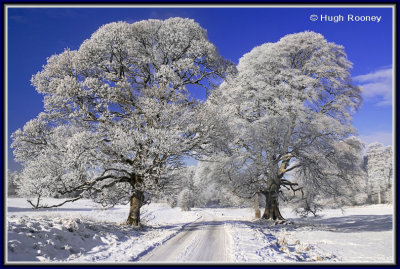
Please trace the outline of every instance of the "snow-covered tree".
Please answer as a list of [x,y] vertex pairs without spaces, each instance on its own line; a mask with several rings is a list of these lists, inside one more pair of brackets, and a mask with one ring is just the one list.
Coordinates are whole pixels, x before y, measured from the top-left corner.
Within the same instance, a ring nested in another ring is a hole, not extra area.
[[17,194],[19,176],[19,172],[17,171],[11,171],[9,168],[7,171],[7,195],[10,196],[16,196]]
[[232,67],[231,63],[221,57],[213,44],[209,42],[205,30],[191,19],[172,18],[165,20],[147,20],[134,23],[118,22],[102,26],[76,50],[66,50],[47,59],[47,64],[31,80],[38,93],[44,94],[44,112],[12,135],[15,158],[23,165],[21,185],[21,194],[37,197],[48,195],[74,193],[78,194],[71,201],[84,197],[90,197],[106,206],[130,201],[130,209],[127,224],[140,225],[140,209],[145,199],[144,192],[151,193],[168,183],[168,171],[182,165],[181,156],[195,149],[202,137],[196,134],[201,128],[193,119],[197,112],[196,102],[189,97],[188,85],[192,85],[204,90],[215,87]]
[[190,211],[190,209],[194,206],[193,195],[192,191],[187,188],[185,188],[178,194],[177,205],[184,211]]
[[276,43],[267,43],[255,48],[241,58],[237,67],[238,74],[229,78],[209,97],[208,110],[215,115],[212,120],[224,122],[225,141],[229,141],[229,149],[225,150],[227,157],[225,161],[228,175],[238,194],[252,197],[257,193],[262,193],[266,199],[266,207],[262,218],[271,219],[283,219],[279,210],[278,199],[283,187],[294,190],[307,189],[310,197],[320,194],[332,197],[344,197],[359,184],[354,175],[360,174],[360,153],[362,149],[361,141],[351,136],[356,132],[351,123],[353,114],[359,106],[361,101],[360,88],[352,83],[350,72],[351,64],[346,55],[342,46],[329,42],[320,34],[312,32],[304,32],[285,36]]
[[194,170],[192,166],[184,166],[177,169],[170,170],[163,178],[166,183],[162,187],[162,192],[158,193],[152,197],[152,201],[162,202],[163,203],[168,203],[172,207],[177,206],[178,202],[178,197],[180,193],[183,189],[187,189],[194,193],[193,176]]
[[205,162],[199,161],[195,168],[195,172],[193,177],[194,181],[195,199],[195,205],[200,207],[209,206],[238,206],[249,205],[249,201],[238,196],[232,195],[233,190],[229,184],[229,177],[225,170],[224,156],[220,154],[218,156],[214,156],[215,161],[209,162]]
[[367,184],[369,201],[375,203],[386,203],[392,201],[392,182],[393,159],[392,146],[385,146],[382,144],[376,142],[368,145],[366,153],[364,159],[364,166],[366,170],[367,176]]

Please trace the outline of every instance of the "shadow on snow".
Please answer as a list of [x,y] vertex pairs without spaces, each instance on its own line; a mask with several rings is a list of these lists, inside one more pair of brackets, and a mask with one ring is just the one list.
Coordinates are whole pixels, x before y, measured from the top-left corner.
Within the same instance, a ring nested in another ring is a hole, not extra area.
[[393,229],[393,215],[351,215],[349,216],[337,217],[315,220],[315,223],[325,226],[331,231],[344,232],[352,233],[355,232],[370,232],[389,231]]

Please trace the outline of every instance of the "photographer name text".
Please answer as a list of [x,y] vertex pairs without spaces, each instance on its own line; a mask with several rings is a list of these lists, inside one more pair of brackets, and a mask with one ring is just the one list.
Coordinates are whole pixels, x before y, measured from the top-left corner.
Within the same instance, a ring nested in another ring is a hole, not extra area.
[[342,15],[331,16],[333,15],[320,14],[322,15],[312,15],[310,16],[310,20],[314,21],[329,22],[337,23],[346,21],[349,22],[371,22],[378,23],[381,21],[382,17],[383,16],[357,15],[352,14]]

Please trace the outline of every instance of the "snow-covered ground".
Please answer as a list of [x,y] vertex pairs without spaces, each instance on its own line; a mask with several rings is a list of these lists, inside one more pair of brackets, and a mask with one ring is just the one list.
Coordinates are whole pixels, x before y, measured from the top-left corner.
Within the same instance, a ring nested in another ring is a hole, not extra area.
[[8,261],[45,261],[60,262],[64,261],[81,263],[90,262],[127,262],[134,261],[154,248],[174,236],[188,224],[199,218],[197,212],[183,212],[178,208],[174,208],[161,204],[152,204],[143,206],[141,218],[144,227],[139,229],[122,225],[126,219],[129,206],[119,206],[107,210],[103,209],[93,202],[86,200],[82,200],[65,205],[59,208],[32,210],[25,199],[14,198],[8,200]]
[[[178,208],[171,208],[164,204],[152,204],[142,207],[142,217],[143,227],[138,229],[122,225],[127,216],[128,206],[119,206],[106,210],[86,199],[52,209],[32,210],[25,199],[11,198],[8,202],[7,226],[8,230],[8,240],[7,262],[29,262],[36,261],[80,263],[90,262],[121,263],[140,261],[146,262],[165,257],[165,247],[181,244],[180,248],[187,254],[174,253],[170,258],[183,257],[182,261],[202,261],[207,260],[203,253],[206,248],[212,257],[211,262],[218,262],[221,257],[224,262],[247,263],[272,262],[281,263],[304,262],[354,263],[394,263],[393,242],[393,207],[389,205],[377,205],[339,209],[324,210],[319,217],[299,218],[288,209],[283,209],[282,214],[294,223],[286,225],[271,223],[253,219],[253,210],[246,208],[219,208],[195,209],[184,213]],[[218,248],[225,247],[225,252],[212,251],[212,244],[207,245],[211,238],[224,238],[222,243],[213,243]]]
[[233,239],[234,245],[233,251],[236,262],[272,262],[283,263],[300,261],[305,262],[350,263],[394,263],[393,205],[368,205],[370,206],[352,207],[341,209],[326,209],[317,217],[300,218],[288,209],[281,210],[283,215],[294,224],[281,224],[275,225],[264,220],[252,220],[253,213],[252,209],[213,209],[213,213],[222,215],[226,220],[225,224],[228,228]]

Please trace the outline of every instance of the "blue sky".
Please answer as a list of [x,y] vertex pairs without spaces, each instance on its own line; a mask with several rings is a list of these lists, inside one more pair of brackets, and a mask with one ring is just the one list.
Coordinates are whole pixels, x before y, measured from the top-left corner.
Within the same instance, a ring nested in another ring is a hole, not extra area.
[[[364,88],[364,104],[354,117],[354,125],[358,130],[360,137],[367,143],[377,141],[387,145],[392,143],[392,64],[392,8],[273,8],[269,7],[259,8],[136,8],[34,8],[8,8],[8,37],[7,41],[8,51],[8,136],[10,145],[10,135],[43,110],[42,98],[29,83],[32,75],[40,71],[49,56],[60,53],[66,48],[78,49],[81,43],[102,25],[115,21],[126,21],[131,23],[149,18],[164,19],[171,17],[183,17],[192,18],[207,30],[210,41],[214,43],[223,56],[237,63],[241,56],[253,48],[266,42],[277,42],[283,35],[309,30],[321,33],[327,40],[344,46],[349,59],[353,62],[352,76],[355,82]],[[356,16],[381,16],[380,22],[364,21],[346,21],[349,14]],[[342,15],[344,20],[337,23],[321,20],[321,15],[334,16]],[[9,147],[9,169],[14,170],[19,167],[13,160],[12,151]],[[310,15],[317,15],[318,21],[310,21]]]

